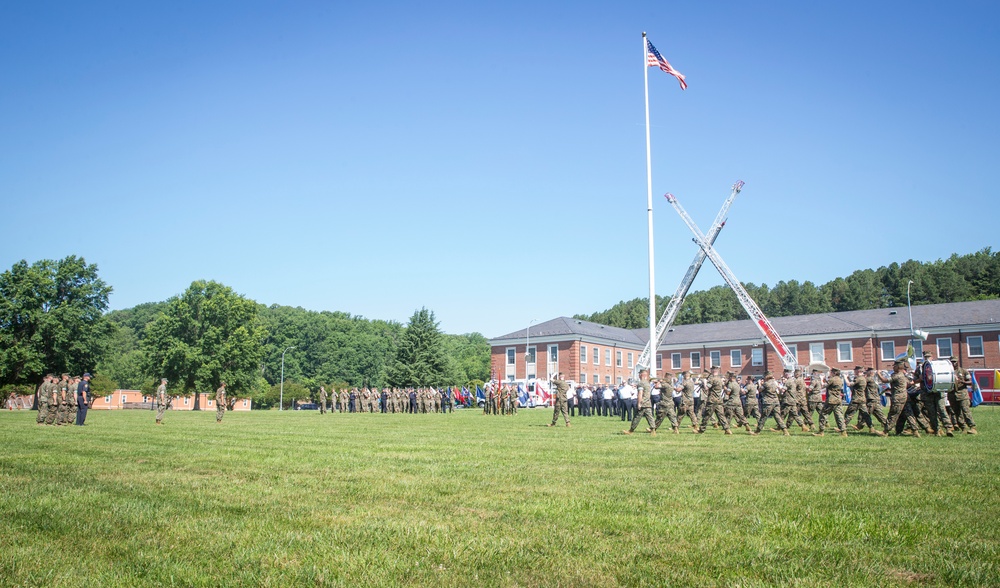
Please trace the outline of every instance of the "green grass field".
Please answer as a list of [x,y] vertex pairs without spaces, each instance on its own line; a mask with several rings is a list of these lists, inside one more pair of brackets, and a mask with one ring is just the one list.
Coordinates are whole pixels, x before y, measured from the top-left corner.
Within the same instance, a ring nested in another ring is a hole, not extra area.
[[575,418],[572,427],[546,428],[550,410],[526,410],[513,417],[491,417],[472,409],[448,415],[321,415],[314,411],[231,413],[217,426],[212,412],[168,412],[162,427],[149,411],[90,412],[87,427],[38,427],[32,411],[0,412],[0,586],[978,586],[1000,586],[1000,409],[975,408],[981,435],[944,438],[811,437],[805,434],[724,437],[720,432],[621,436],[622,422],[608,418]]

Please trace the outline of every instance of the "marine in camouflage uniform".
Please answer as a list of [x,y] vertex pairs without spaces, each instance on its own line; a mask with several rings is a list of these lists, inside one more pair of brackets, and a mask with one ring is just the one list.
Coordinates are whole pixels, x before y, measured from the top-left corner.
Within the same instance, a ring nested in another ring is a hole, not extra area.
[[654,430],[659,429],[664,420],[668,420],[671,424],[673,433],[679,433],[679,424],[677,414],[672,397],[673,385],[673,376],[668,373],[661,380],[652,382],[659,387],[661,400],[656,405]]
[[555,390],[554,401],[554,409],[552,421],[548,426],[550,427],[555,426],[559,416],[562,415],[565,421],[566,426],[570,428],[570,419],[567,408],[567,401],[568,383],[562,379],[562,374],[558,373],[552,383]]
[[225,414],[226,406],[226,382],[222,381],[219,388],[215,391],[216,413],[216,422],[221,423]]
[[803,431],[810,431],[814,423],[811,417],[808,402],[808,389],[801,369],[796,368],[794,374],[796,382],[796,397],[798,405],[798,412],[804,423]]
[[63,424],[70,425],[74,423],[77,410],[76,388],[79,382],[79,378],[75,377],[69,378],[66,390],[66,412],[64,416]]
[[698,426],[697,418],[694,409],[694,383],[693,379],[688,371],[682,371],[680,374],[684,381],[678,386],[674,388],[681,393],[680,413],[678,415],[678,426],[684,417],[690,418],[690,425],[692,429],[697,430]]
[[973,385],[971,374],[964,368],[959,366],[956,358],[952,358],[952,362],[954,373],[954,380],[952,388],[949,392],[949,399],[955,414],[957,422],[961,424],[963,429],[969,434],[977,435],[976,426],[971,413],[971,406],[969,392],[969,388]]
[[792,418],[803,431],[808,431],[804,424],[804,420],[799,411],[799,401],[800,397],[799,388],[800,381],[789,371],[787,370],[783,381],[784,391],[781,397],[781,415],[787,426],[790,425]]
[[813,370],[811,374],[810,382],[807,393],[807,411],[805,416],[808,420],[808,425],[811,431],[813,423],[811,416],[814,411],[817,417],[817,423],[823,409],[823,392],[825,388],[820,374],[818,370]]
[[785,422],[781,415],[781,408],[779,396],[779,387],[777,382],[775,381],[772,372],[765,372],[764,379],[760,387],[760,394],[763,407],[763,411],[756,428],[751,435],[758,435],[762,430],[768,418],[773,417],[777,425],[778,430],[782,431],[784,436],[789,436],[790,434],[787,429]]
[[166,378],[162,378],[156,392],[155,401],[157,409],[155,424],[162,424],[162,420],[167,406],[167,402],[166,385],[168,381]]
[[827,394],[822,411],[819,418],[819,427],[818,432],[813,434],[815,436],[823,436],[827,422],[827,418],[830,414],[834,415],[837,428],[841,436],[847,436],[846,423],[843,410],[843,389],[844,383],[841,377],[839,368],[832,368],[831,375],[826,384],[826,388]]
[[884,429],[884,433],[888,435],[890,431],[895,430],[898,435],[902,433],[903,427],[898,425],[901,419],[916,437],[920,436],[918,429],[920,428],[908,402],[907,390],[909,382],[905,372],[906,361],[897,361],[894,365],[894,372],[889,379],[891,402],[888,415]]
[[748,375],[745,380],[744,389],[746,406],[745,409],[745,417],[748,418],[752,417],[759,422],[761,418],[760,404],[758,400],[758,386],[752,377]]
[[649,430],[650,434],[655,436],[656,432],[656,426],[652,411],[651,392],[651,388],[648,370],[640,370],[640,380],[636,387],[638,395],[637,400],[637,408],[629,429],[622,432],[629,435],[633,433],[642,418],[646,419],[649,426]]
[[888,429],[887,420],[882,409],[881,396],[881,392],[875,371],[872,367],[866,368],[866,376],[867,384],[865,392],[867,408],[870,416],[869,421],[869,429],[871,433],[880,436],[885,436],[888,434],[875,429],[871,420],[872,417],[882,425],[884,431]]
[[69,385],[70,379],[68,373],[63,373],[60,380],[56,384],[56,398],[55,402],[56,408],[56,414],[54,424],[58,426],[65,424],[69,421]]
[[707,426],[712,416],[715,416],[724,430],[726,435],[732,435],[725,413],[722,394],[724,385],[722,378],[718,376],[718,367],[712,367],[710,376],[702,392],[703,410],[700,427],[697,432],[703,433],[707,430]]
[[49,389],[49,381],[52,374],[49,374],[44,377],[42,382],[38,387],[36,391],[36,400],[38,412],[36,416],[36,424],[41,425],[45,424],[45,420],[47,416],[49,399],[48,397]]
[[327,406],[327,393],[324,386],[321,386],[319,393],[320,407],[320,414],[325,414]]
[[855,366],[854,371],[854,381],[850,384],[851,394],[851,401],[847,409],[845,416],[845,421],[849,427],[853,414],[858,413],[858,421],[854,427],[857,430],[862,430],[865,426],[865,422],[871,423],[871,418],[868,409],[866,392],[867,386],[867,380],[863,373],[863,368],[860,366]]
[[49,404],[45,422],[48,425],[53,425],[57,423],[57,419],[60,410],[61,398],[60,390],[61,382],[53,375],[50,380],[49,395]]
[[740,397],[741,391],[738,379],[734,372],[728,372],[725,386],[724,405],[725,416],[731,423],[735,420],[735,426],[745,428],[747,432],[751,432],[751,428],[745,416],[742,402]]
[[921,383],[921,401],[931,427],[937,436],[953,436],[952,424],[945,405],[946,399],[940,392],[927,387],[925,383],[924,371],[929,369],[929,362],[933,360],[929,352],[925,352],[923,365],[918,365],[914,378]]

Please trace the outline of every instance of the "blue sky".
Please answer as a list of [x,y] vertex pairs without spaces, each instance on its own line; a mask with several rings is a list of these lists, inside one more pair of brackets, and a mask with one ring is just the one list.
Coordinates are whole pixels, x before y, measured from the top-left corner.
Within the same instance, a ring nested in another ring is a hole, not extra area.
[[[671,294],[696,251],[687,230],[661,195],[671,191],[705,230],[736,179],[747,182],[715,246],[741,281],[761,284],[793,279],[821,283],[863,268],[912,259],[928,261],[996,246],[1000,75],[1000,4],[991,1],[923,2],[440,2],[436,3],[256,2],[20,2],[0,6],[0,201],[5,218],[0,265],[82,254],[114,288],[112,309],[176,296],[195,279],[215,279],[254,300],[405,322],[420,306],[432,309],[445,332],[497,336],[555,316],[589,313],[648,293],[642,31],[688,80],[688,91],[658,69],[649,69],[657,293]],[[707,264],[693,287],[701,290],[723,282]]]

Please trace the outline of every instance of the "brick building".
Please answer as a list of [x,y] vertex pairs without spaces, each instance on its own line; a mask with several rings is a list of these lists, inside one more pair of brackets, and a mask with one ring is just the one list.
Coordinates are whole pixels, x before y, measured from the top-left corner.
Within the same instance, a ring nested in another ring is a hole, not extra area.
[[[570,318],[560,317],[491,340],[491,365],[500,380],[536,378],[546,379],[561,371],[565,377],[583,383],[618,383],[628,378],[648,338],[648,329],[622,329]],[[832,367],[849,368],[859,364],[889,370],[895,356],[905,351],[910,335],[909,319],[906,307],[772,318],[771,322],[803,366],[820,361]],[[769,347],[751,320],[676,326],[669,330],[656,354],[657,373],[705,369],[712,365],[744,375],[760,376],[767,370],[779,371],[782,367],[779,356]],[[912,307],[913,327],[930,333],[926,341],[914,340],[918,356],[924,350],[931,351],[936,358],[957,357],[961,366],[968,368],[1000,368],[1000,300],[984,300]]]

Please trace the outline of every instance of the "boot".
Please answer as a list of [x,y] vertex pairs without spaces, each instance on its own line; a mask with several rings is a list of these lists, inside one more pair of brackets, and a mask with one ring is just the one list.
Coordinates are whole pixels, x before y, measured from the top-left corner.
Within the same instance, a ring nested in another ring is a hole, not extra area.
[[861,422],[858,423],[854,425],[854,429],[857,431],[859,431],[863,430],[864,426]]
[[674,428],[673,426],[673,434],[679,434],[679,428],[675,426]]
[[568,428],[572,427],[571,426],[570,422],[566,422],[566,427]]
[[725,435],[733,435],[733,432],[729,429],[725,429]]
[[978,433],[976,429],[976,427],[972,426],[974,427],[970,427],[966,432],[968,434],[973,435],[977,435]]
[[935,432],[935,436],[940,437],[944,437],[945,435],[944,430],[940,428]]
[[748,433],[752,436],[758,436],[758,433],[752,430],[749,430],[748,428]]
[[653,429],[650,431],[650,435],[652,436],[656,436],[656,431],[657,430]]
[[751,432],[751,429],[749,424],[748,423],[745,425],[745,429],[747,432]]
[[630,430],[624,430],[623,429],[622,434],[627,435],[631,435],[633,432]]
[[816,437],[821,437],[825,436],[824,433],[825,432],[820,431],[812,434]]
[[808,432],[811,430],[810,427],[807,426],[802,424],[801,429],[804,432]]
[[783,436],[790,436],[790,434],[786,427],[783,431]]
[[876,430],[872,430],[872,433],[877,436],[880,437],[885,437],[888,435],[887,434],[881,431]]
[[840,434],[841,437],[847,437],[848,435],[847,431],[845,430],[846,431],[841,431]]
[[913,436],[916,438],[920,438],[920,434],[918,431],[914,430],[913,432]]
[[546,425],[549,427],[554,427],[555,425],[555,423],[550,423]]

